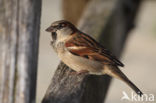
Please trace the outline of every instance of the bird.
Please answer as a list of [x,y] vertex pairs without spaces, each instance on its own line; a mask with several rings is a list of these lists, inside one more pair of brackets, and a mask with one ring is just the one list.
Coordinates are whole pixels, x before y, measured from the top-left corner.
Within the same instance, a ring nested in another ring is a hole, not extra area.
[[124,82],[130,86],[138,95],[142,96],[143,94],[139,88],[133,83],[129,80],[127,76],[118,68],[120,67],[124,67],[124,64],[120,61],[107,49],[90,36],[88,34],[84,33],[76,28],[77,27],[70,22],[66,20],[60,20],[52,23],[46,30],[46,31],[51,33],[51,35],[52,39],[51,44],[54,50],[63,63],[64,63],[69,67],[74,70],[77,74],[81,74],[85,73],[93,75],[108,75],[112,77],[116,78]]

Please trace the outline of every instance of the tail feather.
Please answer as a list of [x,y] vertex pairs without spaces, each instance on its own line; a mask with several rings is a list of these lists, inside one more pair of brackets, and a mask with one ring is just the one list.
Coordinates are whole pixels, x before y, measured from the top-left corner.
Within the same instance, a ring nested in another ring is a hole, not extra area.
[[113,77],[117,78],[121,80],[130,86],[138,95],[142,96],[143,94],[139,88],[126,77],[128,76],[124,75],[124,74],[119,68],[115,67],[112,67],[108,69],[111,70],[105,73]]

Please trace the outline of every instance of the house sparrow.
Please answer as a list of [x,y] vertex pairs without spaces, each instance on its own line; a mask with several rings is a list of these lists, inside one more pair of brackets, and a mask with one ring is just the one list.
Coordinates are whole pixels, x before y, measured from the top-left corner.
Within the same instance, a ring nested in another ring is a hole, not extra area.
[[113,56],[111,52],[110,52],[92,38],[88,35],[78,30],[73,24],[69,22],[64,20],[59,20],[61,21],[57,21],[51,24],[51,26],[46,29],[47,32],[51,32],[52,34],[52,45],[54,49],[57,53],[58,57],[68,66],[78,73],[86,73],[96,75],[103,75],[107,74],[108,75],[119,79],[123,81],[129,85],[137,94],[141,96],[143,94],[127,77],[118,67],[120,66],[123,67],[124,65],[114,56]]

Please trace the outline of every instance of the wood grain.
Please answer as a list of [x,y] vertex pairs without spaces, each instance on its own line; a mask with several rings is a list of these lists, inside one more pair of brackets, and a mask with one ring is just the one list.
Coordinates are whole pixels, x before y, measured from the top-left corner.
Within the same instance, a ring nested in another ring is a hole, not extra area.
[[41,4],[41,0],[0,0],[0,53],[0,103],[34,103],[35,101],[36,86],[37,68],[38,51],[38,47],[40,24]]

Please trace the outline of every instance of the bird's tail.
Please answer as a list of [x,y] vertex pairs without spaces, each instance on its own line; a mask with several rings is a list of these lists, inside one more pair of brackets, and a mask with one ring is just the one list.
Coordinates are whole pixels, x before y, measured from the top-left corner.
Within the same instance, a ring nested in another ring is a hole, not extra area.
[[113,66],[108,67],[110,68],[104,68],[109,70],[105,70],[105,73],[113,77],[117,78],[121,80],[130,86],[138,95],[142,96],[143,94],[139,88],[129,80],[125,74],[118,68]]

